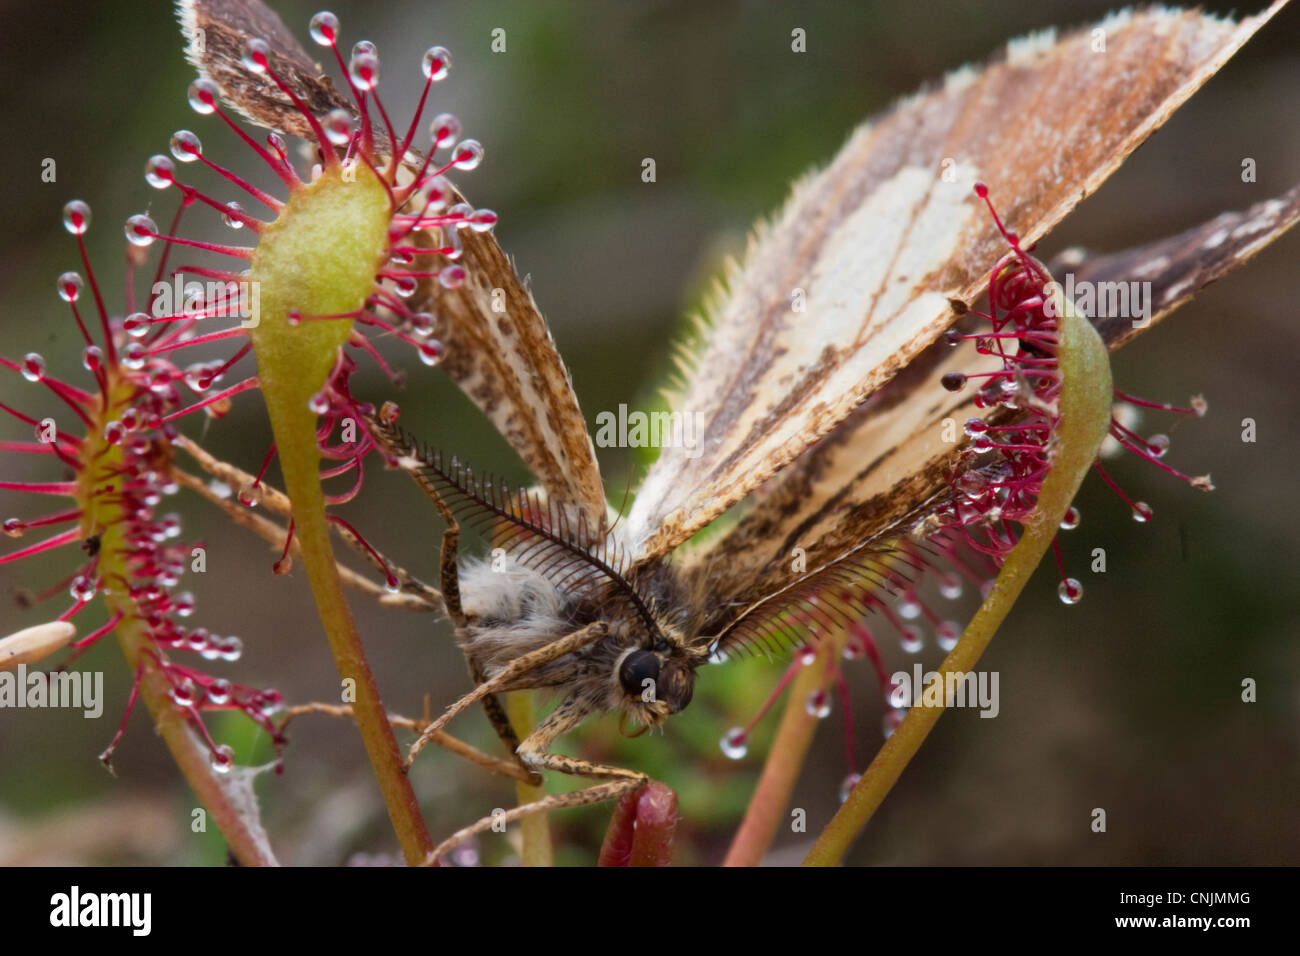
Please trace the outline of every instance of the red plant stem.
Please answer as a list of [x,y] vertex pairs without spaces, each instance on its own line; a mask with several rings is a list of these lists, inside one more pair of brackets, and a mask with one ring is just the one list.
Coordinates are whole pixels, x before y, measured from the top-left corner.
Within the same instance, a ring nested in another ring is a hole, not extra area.
[[771,844],[781,823],[819,721],[805,706],[808,696],[828,683],[830,671],[825,666],[828,654],[839,654],[847,637],[846,631],[824,641],[814,662],[804,666],[790,688],[788,700],[761,775],[744,817],[723,862],[723,866],[757,866]]

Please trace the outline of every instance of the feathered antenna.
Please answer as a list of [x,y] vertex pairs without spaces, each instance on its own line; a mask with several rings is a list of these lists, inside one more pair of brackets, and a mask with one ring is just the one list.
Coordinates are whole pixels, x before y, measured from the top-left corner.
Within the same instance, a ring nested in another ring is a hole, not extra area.
[[865,542],[855,549],[812,571],[754,603],[712,640],[713,653],[728,655],[744,652],[755,653],[760,645],[769,652],[778,652],[812,639],[817,631],[834,632],[847,628],[880,604],[879,592],[895,593],[895,585],[908,579],[895,566],[900,563],[919,567],[915,558],[896,548]]
[[541,573],[559,589],[592,598],[601,605],[623,601],[634,611],[654,637],[663,637],[646,601],[632,580],[632,564],[624,549],[606,527],[593,528],[582,513],[572,519],[566,509],[534,490],[514,489],[489,475],[480,476],[454,457],[450,460],[379,416],[366,416],[369,430],[386,457],[411,475],[444,515],[476,531],[512,555],[516,561]]

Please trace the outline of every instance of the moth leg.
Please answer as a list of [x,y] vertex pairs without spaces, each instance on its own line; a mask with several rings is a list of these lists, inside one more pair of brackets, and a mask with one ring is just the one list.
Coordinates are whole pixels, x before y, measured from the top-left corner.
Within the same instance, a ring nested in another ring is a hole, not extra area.
[[443,534],[440,556],[440,574],[443,602],[448,616],[457,627],[463,627],[466,623],[459,587],[458,564],[459,524],[433,482],[411,464],[417,453],[416,447],[403,439],[398,431],[376,418],[368,418],[368,429],[372,437],[385,452],[397,461],[399,467],[406,471],[430,499],[447,527]]
[[468,838],[540,812],[594,804],[617,799],[627,793],[644,785],[648,778],[639,777],[638,779],[620,779],[596,785],[585,789],[562,794],[552,794],[533,802],[494,814],[458,831],[439,844],[425,859],[425,865],[430,865],[453,848]]
[[[517,768],[522,768],[528,775],[526,782],[537,786],[542,782],[539,774],[526,768],[516,752],[520,742],[516,733],[498,697],[493,693],[482,698],[482,705],[490,723],[501,741],[506,747]],[[471,662],[469,668],[471,678],[476,686],[485,682],[485,675]]]
[[650,778],[642,773],[611,765],[595,763],[584,759],[550,753],[548,748],[557,737],[580,724],[587,717],[587,711],[576,698],[568,698],[519,746],[519,754],[525,765],[537,770],[549,770],[606,781],[584,789],[567,793],[549,795],[539,800],[485,817],[468,827],[462,828],[437,846],[426,858],[426,864],[431,864],[465,839],[531,815],[549,810],[589,805],[615,799],[646,784]]
[[[448,722],[478,700],[508,689],[521,677],[536,668],[604,638],[608,633],[608,626],[605,622],[597,621],[524,655],[514,660],[493,677],[481,683],[472,691],[453,704],[435,721],[428,726],[408,751],[408,765],[424,747],[434,734],[442,730]],[[520,750],[529,742],[525,741]],[[536,736],[536,731],[529,739]]]
[[467,622],[463,609],[459,588],[458,559],[459,526],[448,509],[443,516],[449,524],[443,534],[440,556],[440,580],[444,603],[449,617],[457,627],[464,627]]

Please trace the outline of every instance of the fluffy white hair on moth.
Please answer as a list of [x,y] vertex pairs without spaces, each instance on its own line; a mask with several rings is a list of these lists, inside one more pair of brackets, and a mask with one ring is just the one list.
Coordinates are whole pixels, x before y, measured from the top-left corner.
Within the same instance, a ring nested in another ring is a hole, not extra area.
[[571,599],[538,571],[515,563],[496,570],[490,561],[476,560],[464,563],[459,573],[463,609],[471,623],[469,629],[473,655],[488,677],[493,676],[513,659],[550,643],[574,629],[570,617]]

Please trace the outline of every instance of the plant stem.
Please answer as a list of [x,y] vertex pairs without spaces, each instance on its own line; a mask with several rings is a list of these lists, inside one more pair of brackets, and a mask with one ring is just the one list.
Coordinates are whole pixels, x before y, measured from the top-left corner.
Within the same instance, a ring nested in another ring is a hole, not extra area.
[[[1094,328],[1057,294],[1058,314],[1062,316],[1059,361],[1062,377],[1060,404],[1061,426],[1052,466],[1042,486],[1034,512],[1026,522],[1020,540],[1008,556],[990,592],[955,647],[945,659],[938,673],[947,687],[947,675],[968,673],[975,665],[1024,588],[1057,533],[1059,524],[1092,464],[1109,427],[1112,387],[1108,355]],[[944,706],[914,706],[882,747],[845,803],[831,820],[805,860],[805,866],[836,866],[890,791],[943,712]]]
[[329,382],[353,327],[351,319],[293,322],[290,315],[346,315],[357,309],[372,289],[378,263],[376,250],[383,250],[391,213],[387,186],[373,172],[347,178],[335,164],[310,183],[295,188],[276,221],[261,230],[248,275],[260,293],[259,319],[248,326],[297,536],[316,606],[341,678],[354,689],[353,713],[408,865],[422,864],[433,848],[392,729],[343,592],[331,541],[319,471],[316,395]]
[[310,429],[305,433],[312,442],[311,469],[306,475],[289,463],[293,460],[277,431],[285,482],[293,507],[294,524],[311,589],[341,679],[355,681],[354,717],[376,776],[396,834],[408,865],[421,864],[434,846],[423,819],[405,767],[405,763],[342,590],[342,584],[332,549],[321,488],[316,473],[314,440]]
[[757,866],[769,847],[782,821],[819,721],[809,713],[805,704],[809,695],[829,682],[826,666],[826,654],[840,654],[846,639],[846,633],[840,633],[827,640],[814,661],[802,669],[792,682],[779,727],[769,751],[758,783],[747,807],[745,815],[723,862],[724,866]]
[[[522,863],[528,867],[553,867],[553,851],[547,815],[543,813],[534,813],[520,821],[522,837]],[[526,737],[536,726],[536,708],[535,695],[527,690],[506,693],[506,711],[511,724],[520,739]],[[520,806],[539,800],[545,796],[545,782],[535,786],[522,781],[516,781],[517,802]]]
[[[186,717],[177,710],[170,697],[167,681],[156,669],[152,669],[144,651],[151,645],[139,618],[127,616],[117,629],[117,636],[127,662],[134,672],[144,663],[144,670],[140,682],[140,695],[146,705],[158,734],[162,737],[178,767],[203,807],[210,815],[226,840],[229,849],[242,866],[278,866],[260,821],[239,808],[230,793],[231,777],[213,770],[207,745],[188,727]],[[108,603],[110,611],[120,609],[113,600]],[[129,602],[121,602],[129,610]]]

